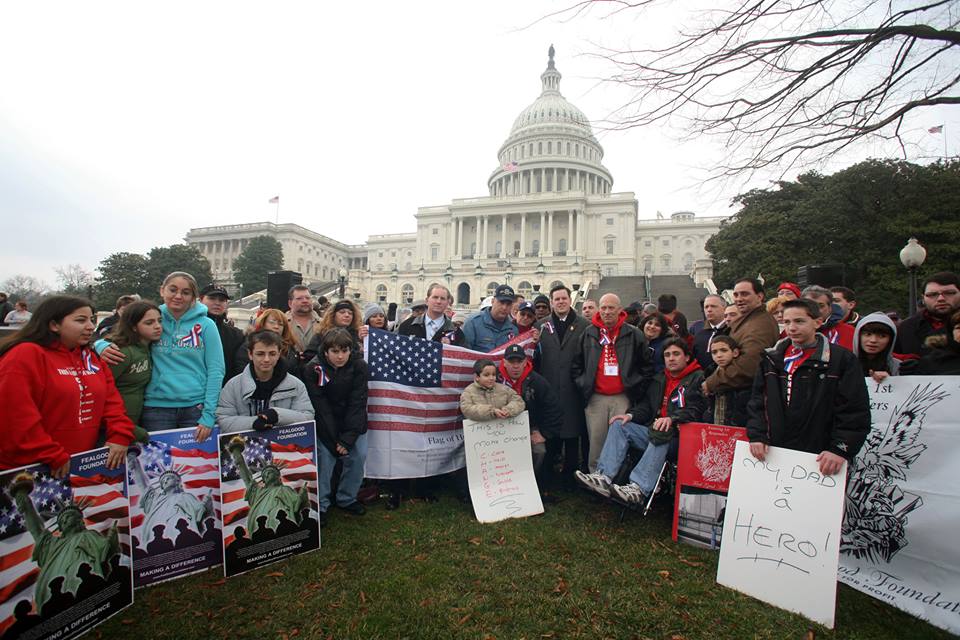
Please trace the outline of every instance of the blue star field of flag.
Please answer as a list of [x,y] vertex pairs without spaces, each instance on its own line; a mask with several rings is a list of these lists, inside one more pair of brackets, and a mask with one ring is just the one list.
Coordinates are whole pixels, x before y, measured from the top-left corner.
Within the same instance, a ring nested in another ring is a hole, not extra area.
[[[256,473],[272,461],[271,442],[264,438],[255,438],[247,437],[243,457],[251,473]],[[221,476],[223,481],[239,480],[240,477],[234,459],[225,445],[221,452]]]
[[[156,478],[172,465],[172,460],[169,446],[161,442],[151,441],[143,446],[139,458],[142,467],[149,478]],[[131,473],[129,480],[132,484],[134,480]]]
[[[67,484],[67,479],[57,480],[47,473],[33,470],[34,488],[30,496],[38,512],[45,520],[49,520],[56,515],[62,504],[71,499],[71,491]],[[24,518],[17,509],[7,486],[0,493],[0,541],[23,533],[25,529]]]
[[400,336],[387,332],[371,330],[368,339],[368,363],[371,381],[389,382],[418,387],[440,387],[441,383],[443,348],[441,343],[417,338],[412,336]]

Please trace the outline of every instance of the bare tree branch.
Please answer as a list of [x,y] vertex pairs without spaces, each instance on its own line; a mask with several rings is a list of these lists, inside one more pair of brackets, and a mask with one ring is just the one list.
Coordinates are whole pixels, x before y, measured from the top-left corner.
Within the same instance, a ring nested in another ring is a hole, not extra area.
[[[687,140],[706,135],[722,138],[729,151],[728,159],[714,172],[717,177],[743,176],[760,169],[810,164],[870,138],[896,141],[905,155],[904,122],[912,113],[931,106],[960,104],[960,30],[960,0],[865,0],[858,5],[836,0],[740,0],[696,15],[695,28],[686,28],[667,46],[622,50],[597,46],[589,55],[611,66],[611,72],[602,81],[629,88],[627,100],[596,126],[600,129],[615,130],[681,122]],[[628,11],[644,11],[658,5],[680,5],[679,0],[644,0],[640,1],[584,0],[547,17],[575,20],[590,11],[604,11],[603,18],[616,18]]]

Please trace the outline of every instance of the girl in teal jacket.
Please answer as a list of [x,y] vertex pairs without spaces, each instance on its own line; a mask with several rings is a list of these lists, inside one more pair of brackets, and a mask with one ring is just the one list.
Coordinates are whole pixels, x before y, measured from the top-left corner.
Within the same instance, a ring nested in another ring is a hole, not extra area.
[[[197,301],[199,289],[194,278],[186,272],[173,272],[164,279],[160,292],[164,304],[160,305],[162,328],[161,338],[152,347],[153,372],[145,393],[141,424],[148,432],[178,428],[196,427],[196,440],[202,441],[208,438],[215,424],[215,413],[225,370],[222,346],[216,324],[207,315],[207,307]],[[124,356],[112,345],[100,340],[96,345],[109,365],[122,361]]]

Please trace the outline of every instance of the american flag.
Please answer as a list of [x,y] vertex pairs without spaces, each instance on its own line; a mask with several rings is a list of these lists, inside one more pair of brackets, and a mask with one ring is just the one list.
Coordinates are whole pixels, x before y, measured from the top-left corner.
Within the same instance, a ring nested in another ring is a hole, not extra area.
[[[219,478],[218,455],[214,443],[209,440],[192,449],[182,449],[165,442],[165,434],[151,434],[160,439],[151,441],[143,447],[139,456],[140,463],[149,479],[154,483],[163,472],[169,469],[175,470],[180,474],[184,490],[202,501],[211,492],[217,523],[221,518],[221,502]],[[141,548],[145,548],[144,537],[140,530],[146,516],[138,503],[146,488],[137,484],[133,475],[129,473],[128,477],[130,500],[130,517],[132,529],[138,538]],[[175,543],[179,532],[175,530],[164,532]],[[170,432],[174,438],[178,438],[183,430],[175,430]],[[193,433],[192,427],[188,432]]]
[[935,134],[942,133],[944,125],[942,124],[930,128],[928,129],[928,133]]
[[517,162],[511,161],[503,166],[503,169],[508,172],[514,172],[518,170],[519,166]]
[[[473,366],[478,359],[487,358],[499,365],[505,349],[512,344],[522,344],[531,356],[533,340],[529,335],[515,338],[491,352],[485,353],[412,336],[403,336],[371,328],[366,340],[365,353],[369,369],[368,406],[369,453],[365,470],[367,477],[380,478],[403,477],[420,477],[451,470],[442,466],[437,470],[427,469],[413,461],[422,451],[432,448],[426,443],[417,451],[417,441],[429,438],[450,438],[452,456],[462,457],[456,438],[451,438],[451,434],[462,428],[459,401],[462,390],[474,381]],[[388,452],[389,460],[383,459],[380,452]],[[409,453],[409,463],[401,458]]]
[[[259,481],[259,472],[268,464],[282,462],[281,477],[285,485],[297,490],[307,485],[312,515],[316,516],[318,510],[317,489],[317,466],[315,454],[315,445],[306,445],[301,441],[287,443],[273,442],[265,436],[247,436],[243,455],[245,461],[255,480]],[[246,488],[240,476],[231,454],[227,449],[227,444],[232,437],[245,434],[226,434],[221,436],[220,469],[223,506],[222,519],[225,534],[224,547],[230,546],[234,539],[233,531],[240,525],[249,533],[250,529],[247,525],[248,504],[244,499]],[[271,435],[278,431],[295,427],[291,426],[271,429]],[[306,423],[311,437],[314,433],[313,423]],[[259,432],[245,432],[250,434]]]
[[14,622],[13,613],[16,604],[22,600],[33,600],[35,582],[40,570],[31,557],[35,541],[26,529],[23,515],[17,509],[9,490],[11,479],[23,470],[33,475],[34,488],[29,497],[49,530],[56,530],[56,516],[63,504],[72,501],[83,506],[84,519],[88,529],[106,533],[117,523],[122,551],[122,564],[129,565],[130,541],[128,518],[129,509],[123,480],[123,470],[106,471],[103,467],[73,473],[63,479],[54,479],[45,465],[36,465],[22,470],[5,472],[0,483],[4,488],[0,493],[0,635]]

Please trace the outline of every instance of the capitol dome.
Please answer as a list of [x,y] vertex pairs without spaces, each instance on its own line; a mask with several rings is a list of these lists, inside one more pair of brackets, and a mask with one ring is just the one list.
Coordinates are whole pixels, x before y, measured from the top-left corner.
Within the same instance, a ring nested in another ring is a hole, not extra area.
[[561,75],[554,63],[555,50],[551,45],[547,68],[541,75],[542,91],[539,97],[521,112],[515,120],[509,136],[498,152],[500,164],[487,181],[491,196],[521,195],[544,192],[581,191],[587,194],[609,194],[612,188],[612,176],[602,164],[603,152],[584,113],[564,98],[559,90]]

